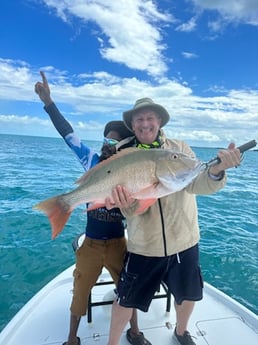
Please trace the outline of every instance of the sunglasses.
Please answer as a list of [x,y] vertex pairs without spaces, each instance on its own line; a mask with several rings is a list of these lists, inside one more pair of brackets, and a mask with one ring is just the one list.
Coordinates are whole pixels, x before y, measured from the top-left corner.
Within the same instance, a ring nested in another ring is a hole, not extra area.
[[103,144],[108,144],[112,146],[114,146],[118,144],[119,142],[119,141],[115,139],[109,138],[104,137],[103,142]]

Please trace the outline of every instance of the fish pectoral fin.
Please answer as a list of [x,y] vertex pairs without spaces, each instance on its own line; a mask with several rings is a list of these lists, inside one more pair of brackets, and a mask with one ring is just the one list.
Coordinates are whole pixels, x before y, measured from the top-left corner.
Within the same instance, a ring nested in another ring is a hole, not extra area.
[[132,197],[139,200],[148,199],[155,199],[155,200],[161,197],[165,196],[174,192],[173,188],[174,186],[170,184],[170,185],[167,183],[163,184],[163,180],[161,178],[160,181],[154,184],[143,189],[138,192],[132,194]]
[[98,208],[105,207],[105,203],[101,202],[95,202],[91,203],[87,209],[87,212],[90,211],[94,210]]
[[132,195],[131,195],[133,198],[141,200],[144,199],[156,198],[157,190],[159,186],[159,182],[156,182],[144,188],[143,188],[137,192],[132,193]]
[[149,199],[146,199],[137,201],[139,202],[139,205],[135,211],[135,214],[140,214],[142,213],[156,202],[157,198],[153,198]]

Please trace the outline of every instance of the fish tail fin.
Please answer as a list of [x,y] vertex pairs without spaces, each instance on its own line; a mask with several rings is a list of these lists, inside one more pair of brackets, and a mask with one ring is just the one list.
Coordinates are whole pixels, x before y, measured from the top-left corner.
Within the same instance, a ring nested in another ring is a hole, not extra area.
[[50,222],[52,230],[52,239],[54,239],[62,230],[70,216],[72,212],[72,211],[69,205],[65,202],[61,196],[57,196],[59,197],[54,197],[41,202],[33,207],[34,209],[38,209],[46,214]]

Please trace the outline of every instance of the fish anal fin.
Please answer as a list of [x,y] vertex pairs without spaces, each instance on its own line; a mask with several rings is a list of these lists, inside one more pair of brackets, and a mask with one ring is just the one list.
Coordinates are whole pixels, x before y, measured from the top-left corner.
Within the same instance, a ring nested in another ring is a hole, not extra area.
[[93,204],[92,202],[88,208],[87,207],[87,212],[90,211],[94,210],[98,208],[105,207],[105,203],[101,202],[93,202]]

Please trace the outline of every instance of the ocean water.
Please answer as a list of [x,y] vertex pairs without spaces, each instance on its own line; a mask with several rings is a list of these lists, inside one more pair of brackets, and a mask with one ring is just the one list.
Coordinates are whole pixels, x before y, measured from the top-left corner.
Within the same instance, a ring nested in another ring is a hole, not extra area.
[[[0,177],[0,325],[0,331],[21,307],[41,288],[55,276],[74,262],[74,255],[71,244],[74,237],[85,230],[86,214],[83,206],[75,209],[64,230],[55,240],[51,240],[51,231],[47,218],[42,214],[32,209],[33,205],[40,201],[53,195],[65,192],[74,188],[74,182],[83,172],[82,168],[74,155],[65,144],[61,138],[47,138],[9,135],[0,135],[0,162],[1,166]],[[213,195],[207,196],[198,196],[199,216],[201,235],[200,247],[202,272],[205,280],[234,298],[258,315],[258,155],[258,151],[248,151],[241,166],[228,171],[228,182],[225,188]],[[194,148],[198,157],[206,161],[216,156],[217,149],[199,148]],[[87,142],[99,151],[101,143],[97,142]]]

